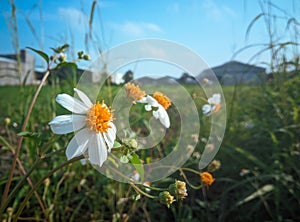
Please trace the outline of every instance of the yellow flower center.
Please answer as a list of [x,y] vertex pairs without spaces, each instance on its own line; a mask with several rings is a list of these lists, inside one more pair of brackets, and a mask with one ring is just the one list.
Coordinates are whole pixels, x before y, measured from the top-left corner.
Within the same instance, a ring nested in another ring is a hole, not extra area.
[[167,110],[171,105],[172,104],[170,99],[166,96],[163,94],[159,92],[155,92],[153,95],[153,96],[164,108],[165,109]]
[[136,85],[131,83],[127,83],[126,85],[125,83],[125,89],[128,97],[129,96],[133,101],[134,104],[136,100],[140,100],[146,95],[145,91],[143,91],[139,88],[140,87]]
[[210,186],[214,181],[215,180],[211,174],[207,172],[202,172],[204,173],[200,173],[201,180],[203,184]]
[[92,131],[94,131],[102,133],[104,132],[107,133],[108,129],[112,127],[108,124],[113,120],[113,117],[111,109],[107,107],[104,103],[104,101],[102,101],[102,103],[97,102],[97,103],[93,105],[87,113],[87,120],[86,118],[88,128]]

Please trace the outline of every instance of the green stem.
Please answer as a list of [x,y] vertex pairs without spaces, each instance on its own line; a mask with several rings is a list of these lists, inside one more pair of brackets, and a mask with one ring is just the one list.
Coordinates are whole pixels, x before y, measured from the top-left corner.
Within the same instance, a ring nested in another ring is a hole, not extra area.
[[138,187],[133,183],[130,183],[130,184],[137,192],[142,194],[147,197],[153,199],[157,199],[157,197],[151,195],[145,192]]
[[[108,168],[110,169],[117,173],[118,174],[122,177],[126,179],[128,182],[133,188],[136,187],[139,189],[137,190],[141,190],[135,185],[133,186],[131,185],[135,183],[130,182],[132,181],[132,179],[125,175],[120,172],[113,167],[110,167],[112,168]],[[152,190],[160,191],[164,191],[167,189],[157,188],[153,187],[144,185],[142,184],[137,184],[142,186],[144,186],[142,187],[148,188]],[[149,198],[155,198],[155,197],[148,194],[144,195],[147,196],[147,195],[152,196]],[[141,191],[144,193],[146,192]]]
[[199,175],[200,173],[200,172],[190,168],[181,168],[178,170],[182,169],[181,170],[192,172]]
[[18,218],[22,212],[30,198],[31,198],[35,190],[36,191],[39,187],[42,183],[43,183],[45,179],[49,178],[51,176],[57,171],[68,165],[81,159],[85,157],[82,155],[77,157],[76,157],[58,166],[52,170],[47,173],[42,179],[40,179],[28,193],[23,201],[20,206],[14,218],[14,222],[15,222],[19,219]]
[[191,188],[196,189],[194,190],[200,189],[202,188],[202,184],[198,185],[200,186],[194,186],[192,183],[191,184],[183,171],[183,169],[187,171],[194,172],[194,173],[197,172],[198,175],[200,173],[196,171],[192,169],[188,168],[180,168],[179,170],[181,174],[187,183]]
[[140,185],[147,189],[158,191],[167,191],[168,190],[166,187],[166,189],[155,187],[149,186],[142,184],[138,184]]

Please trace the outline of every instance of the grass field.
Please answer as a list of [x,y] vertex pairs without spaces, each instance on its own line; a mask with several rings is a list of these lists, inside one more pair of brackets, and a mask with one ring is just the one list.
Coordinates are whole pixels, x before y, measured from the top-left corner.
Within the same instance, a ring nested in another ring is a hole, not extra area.
[[[43,212],[35,196],[28,201],[19,219],[39,220],[45,219],[45,212],[49,221],[185,221],[299,221],[300,189],[300,178],[299,162],[300,144],[299,135],[300,131],[299,118],[300,111],[299,86],[299,76],[292,78],[283,82],[275,80],[263,86],[249,86],[223,87],[227,109],[227,126],[225,136],[220,149],[215,158],[221,162],[221,168],[214,172],[215,181],[209,189],[193,189],[187,184],[188,196],[182,201],[177,201],[168,208],[163,205],[157,200],[152,200],[144,196],[137,198],[137,193],[130,185],[117,182],[107,178],[88,165],[82,166],[78,161],[56,172],[44,182],[37,191],[45,208]],[[51,133],[47,123],[55,116],[67,112],[54,102],[56,95],[61,92],[72,94],[72,86],[44,86],[34,107],[28,126],[27,131],[35,133],[26,138],[22,147],[20,157],[26,170],[35,167],[30,176],[34,184],[53,168],[66,161],[64,151],[72,135],[71,134],[58,136]],[[0,192],[3,193],[12,156],[12,150],[16,145],[16,134],[20,132],[22,123],[34,91],[36,87],[26,87],[22,89],[15,87],[0,87],[1,171]],[[200,139],[193,154],[184,166],[198,170],[198,152],[202,151],[205,144],[204,140],[209,131],[206,127],[205,117],[199,112],[201,127]],[[26,182],[14,195],[2,217],[8,219],[19,207],[24,198],[31,188]],[[156,187],[166,187],[173,179],[184,180],[183,174],[178,171],[169,177],[153,183]],[[203,104],[199,98],[203,95],[192,86],[186,86],[187,92],[194,94],[194,101],[200,111]],[[112,99],[120,87],[114,86],[110,88],[104,88],[102,95],[106,101]],[[185,172],[190,184],[198,185],[200,181],[199,175]],[[21,177],[18,170],[13,179],[13,187],[17,185]],[[36,162],[41,154],[49,154],[40,161]],[[139,157],[146,158],[146,152]],[[10,123],[6,122],[5,118],[10,118]],[[110,89],[112,98],[108,97]],[[173,142],[176,143],[176,138],[172,137]],[[133,125],[138,129],[140,125]],[[9,209],[14,210],[11,215]]]

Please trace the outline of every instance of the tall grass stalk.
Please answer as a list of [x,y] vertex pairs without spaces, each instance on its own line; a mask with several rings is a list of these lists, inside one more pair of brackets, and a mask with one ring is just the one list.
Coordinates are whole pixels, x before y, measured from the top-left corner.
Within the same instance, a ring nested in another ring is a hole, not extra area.
[[[20,150],[22,146],[23,138],[22,136],[18,138],[18,141],[17,146],[14,153],[14,157],[12,162],[8,177],[4,192],[2,197],[1,206],[3,206],[6,201],[9,191],[13,176],[15,171],[16,165],[20,151]],[[50,71],[51,63],[49,63],[48,66],[48,68],[36,91],[29,106],[26,116],[21,129],[21,132],[25,132],[32,110],[39,94],[49,75],[50,75]],[[25,168],[23,172],[24,173],[26,174],[25,170]],[[32,182],[30,182],[31,184],[32,186]]]

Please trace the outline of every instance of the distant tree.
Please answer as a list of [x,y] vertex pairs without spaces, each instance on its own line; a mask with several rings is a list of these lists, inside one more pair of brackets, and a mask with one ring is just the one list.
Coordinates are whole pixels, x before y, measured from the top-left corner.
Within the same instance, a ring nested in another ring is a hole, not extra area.
[[186,83],[187,82],[190,77],[191,79],[191,76],[187,73],[185,71],[179,79],[179,82],[184,83]]
[[132,71],[130,70],[129,70],[124,74],[123,79],[125,84],[126,83],[132,81],[134,79],[134,75]]

